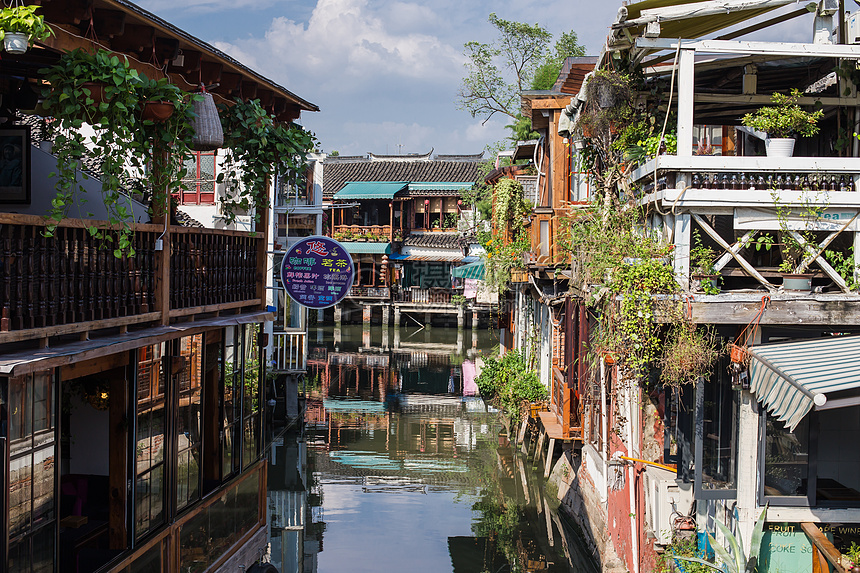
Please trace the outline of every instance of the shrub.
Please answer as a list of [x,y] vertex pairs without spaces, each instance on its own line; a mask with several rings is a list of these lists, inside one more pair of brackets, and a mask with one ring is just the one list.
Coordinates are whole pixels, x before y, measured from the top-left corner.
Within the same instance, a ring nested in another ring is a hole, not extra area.
[[491,401],[515,417],[519,418],[519,406],[523,401],[532,402],[544,400],[547,396],[546,388],[541,383],[537,373],[531,369],[519,351],[513,350],[498,358],[491,357],[486,359],[481,373],[476,379],[479,390],[484,398]]

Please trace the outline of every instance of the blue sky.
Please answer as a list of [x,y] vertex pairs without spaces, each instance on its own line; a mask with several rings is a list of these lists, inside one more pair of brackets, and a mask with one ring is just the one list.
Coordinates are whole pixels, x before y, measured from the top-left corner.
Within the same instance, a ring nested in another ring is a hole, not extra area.
[[[563,31],[574,30],[590,55],[598,54],[621,2],[617,0],[525,0],[501,2],[475,0],[137,0],[142,7],[210,43],[321,108],[319,113],[303,113],[301,123],[316,134],[323,150],[359,156],[368,153],[424,153],[432,148],[440,154],[479,153],[486,145],[505,138],[505,119],[498,114],[485,124],[457,108],[455,101],[464,71],[463,43],[471,40],[491,42],[495,31],[486,18],[493,11],[501,18],[543,25],[557,38]],[[767,32],[759,39],[811,40],[811,17],[790,22]],[[797,9],[793,3],[784,9]]]
[[455,100],[464,70],[463,44],[470,39],[489,43],[495,34],[486,17],[494,10],[500,18],[542,24],[557,37],[563,31],[574,29],[589,52],[597,54],[621,1],[551,0],[523,0],[516,2],[489,2],[485,0],[138,0],[139,5],[224,51],[321,108],[320,113],[303,113],[301,123],[316,134],[323,150],[352,155],[375,153],[422,153],[434,148],[436,154],[479,153],[488,144],[505,137],[504,120],[498,115],[484,125],[456,107]]

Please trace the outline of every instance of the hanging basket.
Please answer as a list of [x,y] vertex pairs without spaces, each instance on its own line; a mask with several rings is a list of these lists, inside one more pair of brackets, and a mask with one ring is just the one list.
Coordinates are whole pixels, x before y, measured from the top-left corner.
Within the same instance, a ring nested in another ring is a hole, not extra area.
[[192,104],[195,117],[191,123],[194,133],[191,146],[193,151],[211,151],[223,146],[223,131],[219,115],[212,94],[205,92],[198,94],[202,98],[195,98]]
[[731,362],[741,364],[745,364],[748,360],[748,354],[746,348],[735,344],[729,344],[730,358]]

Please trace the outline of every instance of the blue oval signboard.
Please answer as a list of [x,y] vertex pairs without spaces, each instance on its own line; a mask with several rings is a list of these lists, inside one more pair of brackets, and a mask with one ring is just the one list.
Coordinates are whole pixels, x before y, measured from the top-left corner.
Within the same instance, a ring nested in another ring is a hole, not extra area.
[[300,240],[287,251],[281,266],[281,280],[288,295],[296,302],[307,307],[319,309],[335,305],[346,295],[353,283],[353,261],[345,247],[333,239],[323,236],[312,236]]

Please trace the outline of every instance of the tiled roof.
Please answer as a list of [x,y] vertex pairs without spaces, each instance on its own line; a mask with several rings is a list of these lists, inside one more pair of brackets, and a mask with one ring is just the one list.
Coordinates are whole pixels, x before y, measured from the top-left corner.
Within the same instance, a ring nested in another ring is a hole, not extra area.
[[394,181],[417,182],[473,182],[478,180],[481,162],[473,159],[463,159],[451,160],[441,159],[391,160],[343,158],[328,158],[323,161],[323,195],[328,200],[342,189],[347,182],[373,181],[377,182]]
[[420,247],[449,248],[451,249],[460,248],[467,243],[466,239],[458,233],[434,232],[419,234],[411,234],[404,239],[403,246]]

